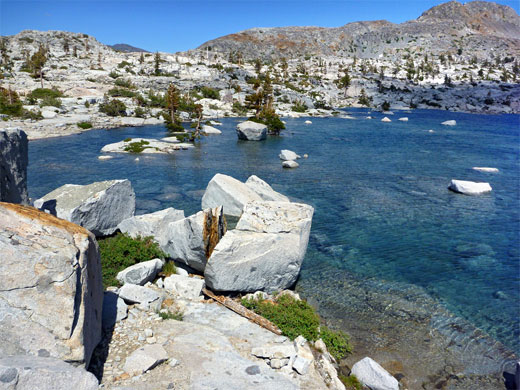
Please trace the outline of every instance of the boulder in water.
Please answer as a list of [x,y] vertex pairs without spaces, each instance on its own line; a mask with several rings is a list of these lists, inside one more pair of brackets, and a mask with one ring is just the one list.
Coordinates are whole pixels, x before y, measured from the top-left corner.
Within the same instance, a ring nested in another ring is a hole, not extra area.
[[381,122],[391,122],[391,120],[387,117],[383,117],[385,118],[381,119]]
[[265,140],[267,137],[267,126],[263,124],[251,121],[247,121],[241,123],[237,125],[237,133],[238,139],[242,140],[257,141]]
[[293,161],[301,157],[296,154],[296,153],[290,150],[281,150],[280,155],[279,153],[279,158],[284,161]]
[[453,191],[459,193],[467,195],[478,195],[492,191],[492,188],[489,183],[481,182],[476,182],[457,180],[452,180],[448,188]]
[[440,124],[447,126],[455,126],[456,124],[456,120],[448,120],[443,122]]
[[354,364],[351,373],[356,376],[361,383],[373,390],[399,390],[399,382],[382,367],[370,357],[366,357]]

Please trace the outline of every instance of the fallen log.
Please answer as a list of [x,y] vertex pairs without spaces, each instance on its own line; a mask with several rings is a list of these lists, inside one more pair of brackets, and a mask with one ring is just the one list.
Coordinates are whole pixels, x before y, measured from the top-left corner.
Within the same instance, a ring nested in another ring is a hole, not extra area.
[[205,295],[211,298],[222,305],[236,313],[244,317],[258,325],[270,331],[275,334],[280,335],[282,334],[281,330],[274,324],[265,318],[246,308],[240,304],[229,298],[223,296],[219,296],[214,293],[206,288],[203,288],[202,291]]

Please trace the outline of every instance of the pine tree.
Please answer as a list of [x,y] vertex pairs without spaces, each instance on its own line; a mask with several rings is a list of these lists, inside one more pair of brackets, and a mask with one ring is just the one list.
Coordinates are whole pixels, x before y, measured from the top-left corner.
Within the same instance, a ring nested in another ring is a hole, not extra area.
[[145,62],[144,55],[141,51],[141,54],[139,60],[140,64],[143,64]]
[[349,87],[351,84],[351,80],[348,70],[344,70],[344,75],[339,79],[338,83],[339,87],[344,89],[344,96],[347,97],[347,91]]
[[177,110],[179,106],[180,101],[180,97],[179,93],[177,89],[173,83],[170,83],[167,93],[167,107],[171,122],[172,123],[173,123],[177,122],[176,113]]
[[43,88],[43,68],[47,60],[47,52],[42,44],[41,46],[40,44],[38,51],[32,55],[30,62],[31,66],[33,70],[35,76],[39,75],[41,83],[41,88]]
[[154,73],[156,76],[160,75],[161,71],[160,72],[160,67],[161,57],[159,52],[156,52],[154,58]]

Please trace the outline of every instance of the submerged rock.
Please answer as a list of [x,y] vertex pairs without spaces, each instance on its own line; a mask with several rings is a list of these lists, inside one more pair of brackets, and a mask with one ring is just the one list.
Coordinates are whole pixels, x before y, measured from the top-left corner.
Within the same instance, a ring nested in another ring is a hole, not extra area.
[[267,126],[263,124],[258,123],[251,121],[247,121],[241,123],[237,125],[237,133],[238,139],[242,140],[257,141],[265,140],[267,137]]
[[30,207],[0,202],[0,290],[0,356],[21,354],[49,356],[88,366],[93,351],[101,338],[101,327],[103,291],[100,260],[97,243],[93,234],[81,227]]
[[27,189],[28,144],[27,134],[19,128],[12,129],[0,130],[0,201],[16,203],[28,204],[29,200]]
[[456,124],[456,120],[448,120],[443,122],[440,124],[447,126],[455,126]]
[[247,204],[235,230],[231,230],[220,240],[208,261],[205,271],[206,284],[212,289],[218,291],[229,291],[252,292],[260,290],[271,291],[284,289],[293,285],[297,279],[306,250],[308,242],[313,212],[313,207],[304,204],[281,202],[252,202]]
[[369,357],[366,357],[354,364],[352,368],[352,374],[356,376],[361,383],[373,390],[399,390],[399,385],[398,381],[376,362]]
[[56,189],[34,202],[35,207],[61,218],[84,227],[92,232],[97,236],[109,235],[115,232],[120,222],[134,215],[135,207],[135,194],[130,182],[126,180],[113,180],[98,182],[87,185],[81,185],[67,184]]
[[472,169],[477,171],[489,173],[498,173],[499,171],[499,169],[490,167],[473,167]]
[[448,188],[453,191],[459,193],[467,195],[478,195],[492,191],[492,187],[488,183],[480,182],[476,182],[457,180],[452,180]]

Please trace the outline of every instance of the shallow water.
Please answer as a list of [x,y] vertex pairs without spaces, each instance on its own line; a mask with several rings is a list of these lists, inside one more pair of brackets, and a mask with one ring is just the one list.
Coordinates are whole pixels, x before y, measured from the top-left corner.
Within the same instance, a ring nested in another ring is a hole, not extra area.
[[[168,207],[182,208],[189,214],[199,211],[202,194],[212,176],[219,171],[245,181],[249,175],[255,174],[270,183],[278,191],[315,207],[310,243],[302,270],[300,288],[315,296],[332,295],[331,288],[337,305],[349,305],[346,293],[344,303],[336,282],[344,274],[352,278],[420,288],[451,312],[484,331],[513,351],[520,352],[519,306],[520,270],[520,115],[480,115],[421,110],[392,115],[392,123],[381,123],[381,113],[370,113],[375,119],[365,120],[368,110],[348,110],[357,119],[313,118],[311,126],[304,124],[304,119],[287,119],[287,129],[282,137],[273,137],[264,142],[237,141],[234,129],[239,120],[223,118],[222,135],[205,138],[196,148],[171,155],[142,155],[137,163],[133,155],[116,155],[112,160],[100,161],[96,158],[103,145],[132,137],[160,138],[167,135],[163,126],[90,131],[79,135],[30,142],[29,192],[33,200],[66,183],[85,184],[98,180],[129,178],[136,192],[138,214]],[[459,195],[446,190],[450,180],[455,179],[490,182],[493,193],[475,197]],[[302,155],[308,152],[309,158],[300,160],[300,169],[283,170],[277,153],[282,149],[291,149]],[[473,166],[495,167],[500,169],[498,175],[471,170]],[[439,123],[454,118],[458,125],[450,128]],[[396,121],[401,116],[408,116],[409,122]]]

